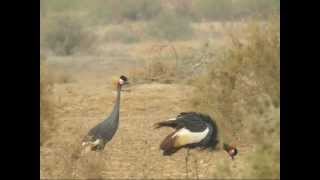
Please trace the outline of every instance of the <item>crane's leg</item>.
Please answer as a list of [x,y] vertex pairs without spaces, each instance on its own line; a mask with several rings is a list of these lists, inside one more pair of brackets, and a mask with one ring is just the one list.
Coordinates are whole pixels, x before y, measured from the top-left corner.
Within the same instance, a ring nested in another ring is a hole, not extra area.
[[198,163],[197,156],[192,156],[194,157],[195,167],[196,178],[199,179],[198,170]]
[[189,147],[186,152],[185,161],[186,166],[185,164],[186,167],[186,179],[188,179],[188,167],[189,153],[189,149],[190,151]]

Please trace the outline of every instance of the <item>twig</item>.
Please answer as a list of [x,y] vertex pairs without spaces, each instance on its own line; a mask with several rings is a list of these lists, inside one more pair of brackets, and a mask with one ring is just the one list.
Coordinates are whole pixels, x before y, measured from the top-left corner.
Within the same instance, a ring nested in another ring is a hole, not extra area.
[[170,46],[171,48],[174,53],[176,61],[176,67],[178,71],[178,56],[175,46],[171,44]]

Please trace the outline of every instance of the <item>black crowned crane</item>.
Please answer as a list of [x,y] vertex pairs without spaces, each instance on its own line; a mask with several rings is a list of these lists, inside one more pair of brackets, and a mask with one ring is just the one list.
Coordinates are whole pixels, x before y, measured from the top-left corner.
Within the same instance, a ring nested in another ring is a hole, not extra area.
[[113,110],[109,116],[103,121],[98,124],[93,128],[89,131],[89,132],[84,138],[81,145],[85,147],[85,152],[87,152],[91,150],[94,151],[99,151],[103,150],[107,142],[108,142],[112,139],[116,132],[118,128],[119,121],[120,101],[120,99],[121,89],[123,85],[128,84],[128,78],[124,76],[121,76],[117,83],[117,94],[116,99]]
[[175,131],[168,135],[162,142],[159,149],[163,150],[163,155],[167,156],[173,154],[183,147],[190,149],[191,148],[200,147],[201,149],[205,149],[209,148],[213,150],[219,141],[217,140],[218,134],[218,130],[216,125],[214,121],[207,115],[199,113],[193,112],[182,112],[175,118],[170,119],[167,121],[160,122],[155,124],[155,128],[166,127],[170,127],[175,129]]

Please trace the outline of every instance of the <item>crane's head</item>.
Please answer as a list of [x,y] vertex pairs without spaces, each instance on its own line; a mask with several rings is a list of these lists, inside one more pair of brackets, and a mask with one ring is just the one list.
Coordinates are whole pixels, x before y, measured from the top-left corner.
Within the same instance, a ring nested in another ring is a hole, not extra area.
[[229,144],[224,144],[223,148],[229,155],[232,159],[233,161],[234,157],[238,154],[238,151],[236,147],[235,146],[227,145]]
[[118,85],[121,86],[128,84],[129,84],[128,79],[126,76],[122,75],[121,75],[118,81]]

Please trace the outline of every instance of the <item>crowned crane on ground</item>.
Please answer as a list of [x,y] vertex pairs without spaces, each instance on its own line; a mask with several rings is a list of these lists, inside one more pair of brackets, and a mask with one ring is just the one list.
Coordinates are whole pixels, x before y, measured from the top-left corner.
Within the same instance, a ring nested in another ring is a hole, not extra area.
[[122,86],[128,84],[128,78],[122,75],[118,81],[117,82],[117,92],[116,99],[113,110],[109,116],[103,121],[98,124],[93,128],[89,131],[89,132],[84,138],[81,145],[85,147],[85,152],[87,152],[91,150],[94,151],[102,151],[104,148],[107,142],[108,142],[112,139],[116,132],[118,128],[119,122],[120,100],[121,90]]
[[182,148],[189,148],[187,149],[198,147],[204,149],[210,148],[212,151],[218,143],[217,137],[218,139],[218,129],[216,124],[209,115],[193,112],[182,112],[175,118],[170,119],[167,121],[160,122],[155,124],[155,128],[166,127],[170,127],[175,129],[175,131],[168,135],[161,143],[160,148],[165,156],[169,156],[173,154]]

